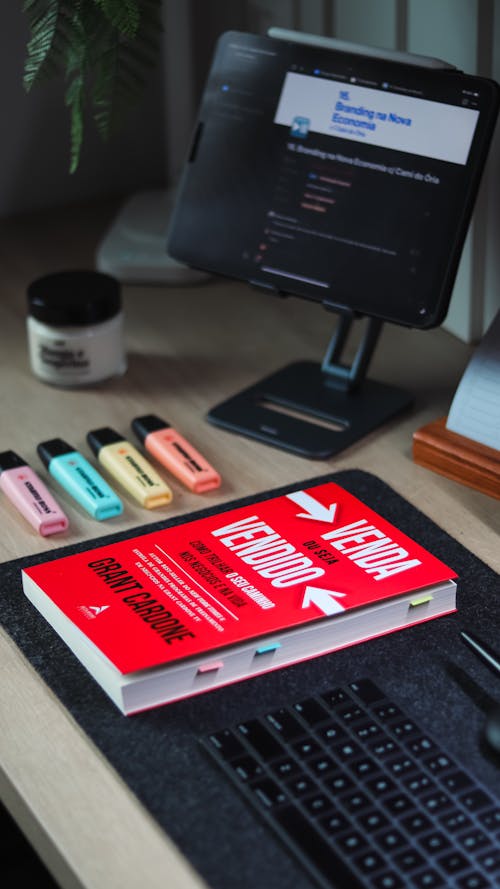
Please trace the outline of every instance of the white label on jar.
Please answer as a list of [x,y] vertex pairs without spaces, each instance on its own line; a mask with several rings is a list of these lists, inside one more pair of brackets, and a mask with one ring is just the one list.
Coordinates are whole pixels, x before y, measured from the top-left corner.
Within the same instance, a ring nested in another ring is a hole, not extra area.
[[45,370],[51,369],[59,373],[76,373],[79,375],[88,373],[91,366],[91,362],[90,357],[83,348],[72,348],[63,340],[45,341],[39,338],[38,347],[38,360]]
[[126,367],[122,338],[122,317],[121,313],[112,319],[92,326],[80,328],[52,328],[31,317],[27,318],[27,327],[31,366],[34,374],[46,382],[69,386],[76,386],[99,381],[124,372]]

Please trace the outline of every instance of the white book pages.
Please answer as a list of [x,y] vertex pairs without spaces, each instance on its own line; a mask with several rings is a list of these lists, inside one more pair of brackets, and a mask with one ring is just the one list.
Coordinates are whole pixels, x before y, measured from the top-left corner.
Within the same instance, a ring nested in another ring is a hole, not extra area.
[[456,391],[449,413],[446,425],[447,429],[494,449],[500,450],[500,311],[499,311],[475,351],[467,367]]

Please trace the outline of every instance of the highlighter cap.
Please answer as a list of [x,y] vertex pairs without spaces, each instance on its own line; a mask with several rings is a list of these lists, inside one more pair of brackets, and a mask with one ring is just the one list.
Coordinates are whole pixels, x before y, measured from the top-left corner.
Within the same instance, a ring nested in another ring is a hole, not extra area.
[[124,441],[124,437],[110,427],[102,427],[90,431],[87,435],[87,441],[94,454],[97,455],[102,448],[111,444],[115,444]]
[[15,452],[11,450],[7,450],[0,453],[0,474],[5,471],[22,467],[27,465],[26,461]]
[[148,435],[151,433],[166,429],[170,425],[156,415],[152,414],[137,417],[132,421],[131,426],[138,439],[143,443]]
[[74,452],[75,449],[62,439],[58,438],[54,438],[40,443],[37,447],[37,453],[44,465],[48,468],[52,459],[70,453]]

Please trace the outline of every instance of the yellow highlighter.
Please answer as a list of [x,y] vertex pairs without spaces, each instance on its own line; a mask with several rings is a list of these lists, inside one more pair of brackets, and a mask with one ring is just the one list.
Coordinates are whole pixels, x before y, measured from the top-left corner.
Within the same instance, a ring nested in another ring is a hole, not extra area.
[[151,465],[130,442],[110,427],[103,427],[90,431],[87,435],[87,442],[100,463],[127,492],[142,506],[148,509],[152,509],[171,503],[173,496],[172,491]]

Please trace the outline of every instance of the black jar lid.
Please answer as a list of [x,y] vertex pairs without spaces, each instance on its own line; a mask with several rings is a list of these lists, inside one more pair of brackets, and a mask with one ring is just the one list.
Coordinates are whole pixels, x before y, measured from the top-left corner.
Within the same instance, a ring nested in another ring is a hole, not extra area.
[[27,291],[29,314],[34,318],[44,323],[59,326],[75,326],[90,325],[111,319],[121,311],[121,299],[120,284],[114,277],[100,272],[87,270],[72,270],[50,274],[37,279],[30,284]]

